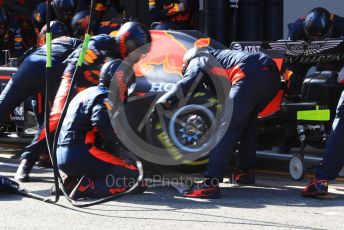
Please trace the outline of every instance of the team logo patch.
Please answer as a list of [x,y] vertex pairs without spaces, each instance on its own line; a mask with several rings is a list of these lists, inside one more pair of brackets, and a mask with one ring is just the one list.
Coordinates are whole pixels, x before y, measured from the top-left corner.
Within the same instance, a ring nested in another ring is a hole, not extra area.
[[103,102],[104,104],[107,109],[107,110],[112,111],[113,109],[113,103],[107,98],[103,100],[105,101]]

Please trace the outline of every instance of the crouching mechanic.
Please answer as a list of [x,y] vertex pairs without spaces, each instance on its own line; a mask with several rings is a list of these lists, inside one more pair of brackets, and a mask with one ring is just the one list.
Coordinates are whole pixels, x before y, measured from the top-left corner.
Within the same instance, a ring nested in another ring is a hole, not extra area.
[[132,75],[127,76],[124,72],[129,67],[118,59],[108,62],[102,67],[98,86],[91,87],[77,94],[71,102],[68,108],[58,140],[57,159],[59,168],[67,175],[68,183],[72,181],[78,181],[78,185],[73,190],[70,195],[71,198],[76,200],[80,198],[101,198],[124,192],[135,184],[139,174],[138,168],[135,163],[125,152],[120,152],[116,144],[117,138],[112,126],[109,114],[115,112],[119,103],[126,98],[119,95],[127,95],[127,86],[125,89],[121,86],[128,84]]
[[220,142],[217,145],[210,153],[209,160],[205,174],[206,179],[201,184],[192,187],[182,194],[187,197],[210,198],[219,198],[219,183],[222,182],[231,157],[240,142],[239,149],[239,165],[241,172],[236,177],[236,181],[250,184],[254,183],[254,172],[253,170],[255,161],[257,134],[257,121],[258,115],[274,97],[277,93],[280,86],[280,79],[278,69],[274,61],[269,57],[261,52],[257,53],[250,53],[241,51],[223,50],[209,50],[205,48],[193,48],[186,53],[183,60],[184,64],[183,77],[177,84],[175,90],[169,92],[159,99],[158,103],[163,107],[167,108],[173,104],[178,100],[177,96],[188,92],[194,82],[199,80],[205,84],[210,85],[213,77],[217,78],[226,79],[232,86],[229,92],[229,97],[226,106],[232,103],[232,116],[228,128]]
[[310,183],[304,189],[301,193],[303,197],[315,197],[326,196],[328,193],[328,184],[329,180],[334,180],[344,165],[344,155],[342,150],[342,146],[344,135],[344,91],[339,100],[336,113],[336,116],[333,122],[331,132],[327,140],[324,154],[322,163],[317,167],[315,177],[311,179]]
[[[72,96],[90,87],[95,86],[99,83],[99,76],[102,65],[109,59],[127,59],[132,65],[139,60],[141,56],[149,52],[150,48],[151,37],[147,28],[142,24],[135,22],[127,22],[120,29],[116,38],[105,34],[94,36],[90,39],[83,63],[77,72],[76,76],[73,76],[77,67],[77,63],[81,54],[82,49],[81,45],[71,53],[65,61],[67,65],[62,75],[61,83],[58,85],[58,89],[52,106],[49,120],[50,122],[49,128],[52,136],[55,132],[70,89]],[[44,129],[37,139],[36,143],[32,144],[32,148],[40,151],[32,151],[28,154],[26,156],[27,161],[23,162],[23,166],[21,171],[23,176],[28,177],[34,163],[33,159],[37,158],[43,152],[37,146],[46,146],[45,141],[46,134]],[[73,77],[76,77],[76,83],[73,89],[70,88]]]

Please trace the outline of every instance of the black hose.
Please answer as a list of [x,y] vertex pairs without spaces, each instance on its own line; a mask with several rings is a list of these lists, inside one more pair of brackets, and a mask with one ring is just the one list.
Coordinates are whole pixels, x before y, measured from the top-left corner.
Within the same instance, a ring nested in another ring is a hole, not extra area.
[[63,121],[66,115],[67,109],[73,95],[72,91],[77,81],[77,78],[79,74],[79,70],[82,64],[84,55],[87,49],[94,18],[94,11],[95,1],[92,0],[91,5],[90,19],[82,49],[76,68],[73,74],[71,83],[63,109],[54,135],[54,139],[52,140],[50,132],[50,124],[49,120],[50,116],[49,101],[50,92],[49,85],[49,77],[52,65],[51,60],[51,35],[50,30],[51,0],[48,0],[47,23],[47,62],[46,67],[45,90],[45,112],[44,116],[45,120],[45,124],[46,140],[50,157],[51,157],[53,166],[55,189],[55,199],[53,200],[47,197],[38,195],[19,187],[16,189],[16,193],[39,200],[49,203],[57,203],[59,199],[60,184],[61,182],[61,189],[67,200],[73,205],[77,207],[85,207],[106,202],[112,200],[125,194],[129,193],[135,189],[143,179],[143,172],[142,163],[133,156],[136,160],[136,164],[139,171],[139,176],[135,185],[123,193],[120,193],[112,196],[90,201],[75,201],[70,198],[63,186],[63,182],[57,166],[57,156],[56,156],[58,136],[61,130]]
[[[44,117],[45,125],[46,139],[48,151],[52,162],[53,168],[54,178],[54,182],[56,190],[57,191],[59,190],[59,184],[58,180],[59,176],[59,173],[57,165],[57,160],[52,153],[52,139],[50,133],[50,124],[49,120],[50,112],[49,105],[50,91],[49,84],[50,86],[49,78],[51,71],[52,65],[51,54],[51,50],[52,46],[51,45],[52,39],[50,23],[51,21],[51,0],[48,0],[47,4],[48,4],[47,8],[46,23],[47,21],[46,27],[47,25],[46,35],[47,57],[46,67],[45,86],[45,96],[44,107],[45,105]],[[55,199],[53,200],[48,199],[43,201],[53,203],[57,203],[59,199],[59,193],[57,192],[55,194]]]

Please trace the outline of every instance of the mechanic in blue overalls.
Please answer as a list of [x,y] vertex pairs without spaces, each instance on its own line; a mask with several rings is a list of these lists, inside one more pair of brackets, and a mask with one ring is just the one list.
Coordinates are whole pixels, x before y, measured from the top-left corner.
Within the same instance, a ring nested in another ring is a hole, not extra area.
[[177,83],[177,87],[160,98],[158,102],[163,108],[167,108],[179,101],[177,95],[181,92],[185,95],[196,80],[207,85],[211,85],[211,78],[221,78],[232,85],[229,94],[229,103],[223,106],[228,106],[232,103],[233,107],[232,116],[227,130],[222,139],[210,153],[209,160],[205,173],[206,179],[200,184],[192,187],[183,193],[185,197],[208,198],[219,198],[220,194],[219,187],[219,183],[222,182],[231,157],[240,142],[239,151],[239,166],[241,170],[236,177],[236,181],[242,184],[254,184],[254,170],[257,136],[257,123],[258,115],[276,95],[280,87],[280,78],[279,71],[274,61],[269,57],[262,53],[250,53],[241,51],[223,50],[209,50],[206,48],[193,48],[186,53],[183,60],[184,64],[183,78]]
[[[110,58],[122,59],[129,58],[134,63],[138,61],[142,55],[148,53],[150,49],[151,36],[147,28],[142,24],[135,22],[127,22],[120,29],[117,37],[113,37],[105,34],[95,36],[91,38],[84,58],[83,64],[79,70],[75,87],[72,90],[72,95],[74,96],[78,93],[92,86],[96,86],[99,82],[99,78],[100,70],[104,63]],[[83,46],[80,46],[72,52],[65,61],[67,65],[62,75],[62,79],[53,102],[49,119],[51,135],[55,133],[70,87],[73,75],[77,67],[77,63]],[[45,142],[46,135],[45,130],[42,130],[31,146],[32,151],[28,152],[26,156],[28,163],[23,164],[23,169],[19,171],[27,179],[32,168],[33,162],[31,159],[35,159],[41,154],[47,151],[46,140]]]
[[4,51],[6,48],[3,40],[6,33],[6,32],[8,25],[8,16],[4,8],[2,7],[0,7],[0,51],[1,49],[0,58],[0,65],[4,65],[7,61],[6,59],[6,55]]
[[9,18],[9,22],[8,29],[3,39],[4,45],[9,51],[11,58],[18,58],[26,52],[27,50],[36,45],[36,35],[33,24],[30,17],[31,13],[36,6],[39,2],[39,0],[26,1],[26,0],[9,0],[4,2],[4,8],[8,14]]
[[[9,114],[27,98],[32,96],[34,100],[34,110],[37,122],[40,129],[44,129],[44,113],[45,87],[43,79],[46,75],[46,46],[44,45],[28,56],[20,66],[14,76],[9,82],[0,96],[0,121],[5,122],[8,118]],[[52,50],[52,70],[49,77],[50,93],[49,101],[52,103],[60,83],[62,74],[66,66],[63,62],[68,56],[73,51],[82,43],[82,40],[68,37],[69,33],[63,23],[54,20],[51,24],[52,39],[54,38],[52,42],[53,49]],[[45,146],[46,143],[41,143],[43,144],[38,146],[32,145],[27,146],[23,152],[21,162],[16,174],[15,178],[20,181],[29,181],[28,173],[34,164],[38,159],[39,155],[36,157],[29,157],[30,153],[33,151],[44,149],[43,154],[48,154],[47,150]],[[36,136],[33,141],[32,144],[36,142],[39,136]],[[43,32],[41,36],[45,36]]]
[[[329,38],[340,38],[344,36],[344,18],[334,14],[321,7],[313,8],[305,17],[298,18],[295,22],[288,24],[289,34],[288,39],[295,41],[299,40],[308,42],[315,41],[320,41]],[[299,96],[301,93],[302,83],[306,76],[307,72],[314,64],[294,63],[285,67],[292,73],[289,79],[287,94],[288,100],[292,102],[299,102]],[[284,143],[279,146],[279,153],[289,153],[291,147],[297,136],[297,133],[295,127],[295,123],[286,130]],[[335,71],[339,72],[343,65],[339,63],[320,63],[316,64],[317,71]]]
[[[128,86],[134,79],[133,71],[128,71],[130,66],[118,59],[105,63],[101,70],[98,86],[90,87],[76,95],[69,105],[58,140],[57,159],[59,168],[67,177],[65,186],[71,190],[71,183],[77,184],[69,196],[76,200],[82,198],[98,198],[110,196],[124,192],[134,184],[139,175],[139,172],[134,160],[129,157],[126,152],[121,150],[118,146],[118,138],[111,124],[110,115],[116,113],[119,103],[124,103],[127,97],[127,93],[128,87],[122,87],[123,85]],[[106,183],[110,174],[115,183],[111,186]]]
[[301,193],[303,197],[315,197],[324,196],[328,194],[328,184],[329,180],[334,180],[344,165],[344,156],[343,152],[342,145],[344,138],[344,93],[343,91],[338,104],[336,114],[336,116],[333,122],[331,132],[327,140],[324,154],[322,163],[317,167],[315,177],[311,179],[310,183],[307,185]]

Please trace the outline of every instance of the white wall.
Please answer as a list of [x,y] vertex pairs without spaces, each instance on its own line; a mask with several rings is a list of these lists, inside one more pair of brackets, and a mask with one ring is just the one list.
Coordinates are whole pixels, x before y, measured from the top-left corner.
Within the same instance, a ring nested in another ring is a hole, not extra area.
[[300,16],[304,16],[308,13],[307,12],[314,8],[319,6],[325,8],[330,11],[330,12],[344,17],[344,0],[284,0],[284,38],[287,38],[288,33],[287,26],[288,23],[293,22]]

